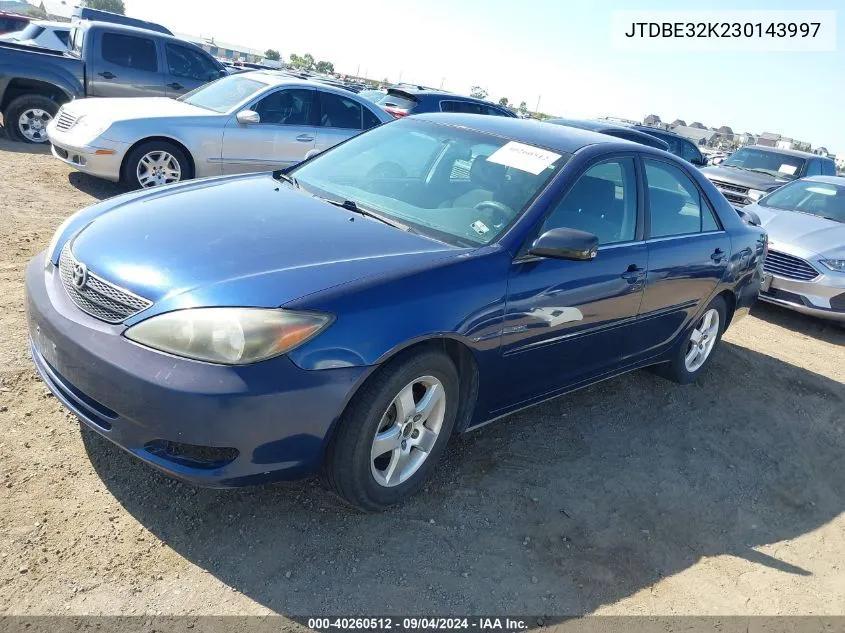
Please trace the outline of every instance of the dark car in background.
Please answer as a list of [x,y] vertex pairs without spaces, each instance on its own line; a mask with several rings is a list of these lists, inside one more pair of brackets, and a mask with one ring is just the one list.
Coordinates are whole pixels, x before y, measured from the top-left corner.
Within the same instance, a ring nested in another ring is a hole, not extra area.
[[177,97],[203,84],[227,75],[227,71],[209,54],[194,44],[160,32],[107,22],[81,21],[71,30],[70,51],[58,51],[10,43],[0,43],[0,108],[8,135],[15,140],[30,143],[47,143],[46,127],[63,103],[83,97]]
[[669,152],[677,156],[698,167],[702,167],[707,165],[707,161],[697,146],[689,139],[681,135],[670,131],[643,125],[634,125],[630,128],[657,138],[667,143]]
[[388,112],[397,118],[415,114],[435,112],[446,112],[500,116],[516,118],[516,114],[504,107],[473,97],[468,97],[437,89],[405,84],[401,84],[389,88],[378,104]]
[[547,119],[543,122],[559,125],[583,129],[612,136],[662,150],[668,151],[668,144],[665,142],[651,135],[635,130],[628,126],[620,125],[604,120],[590,120],[559,118],[554,119]]
[[814,176],[836,176],[835,162],[829,158],[802,151],[755,145],[741,148],[717,166],[704,167],[701,171],[710,180],[735,207],[743,207],[759,200],[764,196],[789,182],[800,178]]

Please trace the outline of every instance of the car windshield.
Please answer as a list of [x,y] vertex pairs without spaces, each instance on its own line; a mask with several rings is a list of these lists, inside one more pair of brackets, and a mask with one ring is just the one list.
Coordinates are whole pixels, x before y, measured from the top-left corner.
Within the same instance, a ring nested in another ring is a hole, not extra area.
[[805,213],[822,217],[845,224],[845,186],[806,180],[800,180],[784,186],[762,199],[758,204],[764,207],[769,207]]
[[747,147],[740,149],[731,155],[729,159],[723,161],[720,165],[736,167],[768,174],[780,178],[794,179],[798,177],[806,159],[796,156]]
[[339,202],[352,202],[360,209],[372,211],[430,237],[457,246],[475,246],[492,242],[514,221],[571,156],[472,130],[424,121],[405,119],[375,128],[321,155],[290,172],[296,183],[308,192]]
[[182,96],[178,99],[192,105],[220,113],[228,112],[247,99],[251,97],[268,85],[262,82],[238,75],[231,75],[202,86]]

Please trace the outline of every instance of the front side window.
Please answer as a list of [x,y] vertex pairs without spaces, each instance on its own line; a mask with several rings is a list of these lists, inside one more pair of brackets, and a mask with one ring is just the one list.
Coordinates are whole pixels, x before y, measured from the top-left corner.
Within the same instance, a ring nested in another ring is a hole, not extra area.
[[325,127],[358,130],[362,130],[362,106],[356,101],[331,93],[320,91],[320,126]]
[[799,212],[819,216],[839,222],[845,223],[845,186],[802,180],[783,186],[758,202],[760,206]]
[[142,71],[154,72],[158,70],[156,47],[154,40],[145,38],[114,33],[102,33],[102,56],[105,61],[120,66]]
[[[514,142],[504,138],[472,130],[408,118],[378,127],[325,152],[290,172],[303,190],[332,200],[353,202],[360,208],[384,215],[425,235],[456,246],[476,246],[492,242],[523,213],[535,196],[569,159],[570,155]],[[533,155],[537,160],[526,162],[525,154]]]
[[691,234],[707,231],[718,230],[718,224],[710,208],[690,178],[678,167],[666,163],[645,159],[645,171],[650,203],[651,237],[664,237]]
[[201,86],[181,96],[177,100],[205,109],[211,110],[220,113],[228,112],[268,86],[264,83],[238,75],[232,75]]
[[313,105],[314,91],[305,89],[281,89],[267,95],[255,105],[254,110],[259,114],[261,124],[311,126],[311,113]]
[[702,157],[700,152],[691,142],[682,142],[682,150],[681,157],[685,160],[693,164],[698,164],[702,162]]
[[804,158],[757,148],[744,147],[735,152],[720,165],[734,167],[767,174],[779,178],[795,179],[800,176],[805,162]]
[[171,75],[188,78],[200,81],[208,81],[216,78],[220,75],[218,69],[206,55],[192,48],[168,43],[166,47],[166,55],[168,66],[168,71]]
[[598,237],[600,245],[632,241],[636,235],[637,201],[636,176],[633,158],[626,157],[600,163],[587,170],[571,188],[545,221],[540,233],[557,228],[570,228],[585,231]]

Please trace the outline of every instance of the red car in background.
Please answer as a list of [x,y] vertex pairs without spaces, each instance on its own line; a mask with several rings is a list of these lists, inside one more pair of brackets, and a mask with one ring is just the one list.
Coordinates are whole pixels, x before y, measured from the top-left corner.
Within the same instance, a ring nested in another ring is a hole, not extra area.
[[0,12],[0,34],[18,31],[26,27],[31,20],[27,17],[22,15]]

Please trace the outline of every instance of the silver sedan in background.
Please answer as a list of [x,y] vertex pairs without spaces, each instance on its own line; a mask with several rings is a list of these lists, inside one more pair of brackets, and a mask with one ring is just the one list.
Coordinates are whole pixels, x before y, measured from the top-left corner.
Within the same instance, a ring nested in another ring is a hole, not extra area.
[[112,181],[119,181],[129,188],[147,188],[193,178],[278,169],[296,164],[309,155],[322,151],[363,131],[394,118],[374,103],[341,89],[295,78],[277,71],[256,71],[229,76],[203,86],[175,100],[167,98],[87,99],[75,100],[63,105],[47,129],[54,156],[80,171]]
[[845,326],[845,177],[815,176],[794,181],[778,189],[754,204],[742,209],[756,214],[769,235],[769,249],[764,266],[764,276],[760,299],[804,313],[836,321]]

